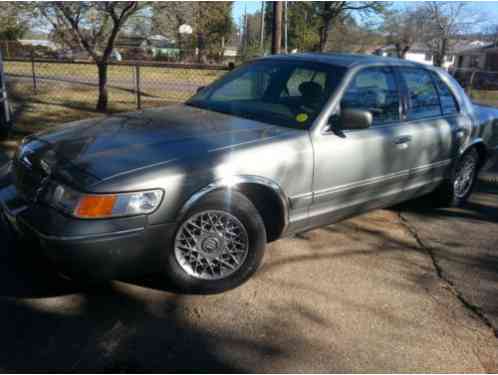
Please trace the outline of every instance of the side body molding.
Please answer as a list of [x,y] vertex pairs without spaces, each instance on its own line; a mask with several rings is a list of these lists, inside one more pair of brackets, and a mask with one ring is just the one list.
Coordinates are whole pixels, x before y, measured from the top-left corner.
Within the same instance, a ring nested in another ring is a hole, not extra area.
[[239,187],[244,184],[254,184],[263,186],[270,189],[278,198],[282,210],[283,220],[283,228],[280,234],[281,237],[286,231],[289,224],[289,200],[286,194],[276,182],[264,177],[249,175],[242,175],[238,176],[232,176],[218,180],[206,186],[192,195],[185,203],[180,210],[178,214],[178,221],[182,220],[190,209],[204,196],[216,190],[231,190],[229,189],[239,190]]

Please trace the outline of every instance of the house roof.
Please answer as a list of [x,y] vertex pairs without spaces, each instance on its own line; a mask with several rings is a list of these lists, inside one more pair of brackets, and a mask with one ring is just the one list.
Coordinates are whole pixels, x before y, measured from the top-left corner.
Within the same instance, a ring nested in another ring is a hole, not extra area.
[[146,39],[144,37],[134,36],[120,36],[116,41],[115,45],[117,46],[115,47],[140,47],[141,43]]
[[17,41],[22,45],[27,46],[32,46],[36,47],[37,46],[41,46],[46,47],[52,49],[56,49],[57,45],[53,42],[48,40],[34,39],[21,39]]
[[[457,54],[464,51],[480,48],[489,44],[485,42],[479,40],[467,41],[459,40],[455,42],[450,42],[450,47],[447,54]],[[425,44],[419,42],[415,42],[410,48],[408,52],[415,53],[430,53],[430,51]],[[391,44],[379,49],[381,51],[392,51],[396,49],[395,45]]]
[[494,48],[498,48],[498,43],[486,43],[482,45],[477,47],[474,45],[468,48],[462,49],[456,53],[459,55],[466,54],[471,54],[485,51]]

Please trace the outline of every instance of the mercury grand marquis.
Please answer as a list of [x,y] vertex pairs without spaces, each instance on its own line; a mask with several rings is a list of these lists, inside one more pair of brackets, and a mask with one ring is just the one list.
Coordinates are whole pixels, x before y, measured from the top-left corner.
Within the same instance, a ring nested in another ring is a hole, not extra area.
[[434,204],[451,206],[462,205],[472,192],[477,173],[488,165],[498,152],[498,110],[473,104],[456,81],[441,69],[402,60],[371,56],[336,54],[294,54],[261,58],[237,68],[198,92],[184,104],[74,122],[25,138],[12,161],[3,170],[0,194],[1,217],[11,231],[39,242],[41,251],[65,274],[77,278],[101,280],[160,271],[184,292],[217,292],[238,286],[253,275],[262,261],[266,244],[284,236],[333,223],[351,216],[429,194]]

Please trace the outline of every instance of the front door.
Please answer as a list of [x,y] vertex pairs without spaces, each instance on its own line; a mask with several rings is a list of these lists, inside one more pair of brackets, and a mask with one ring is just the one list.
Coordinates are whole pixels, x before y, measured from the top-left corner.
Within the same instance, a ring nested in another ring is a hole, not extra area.
[[405,189],[413,157],[410,145],[411,139],[410,128],[406,128],[401,121],[401,112],[400,91],[395,73],[391,67],[369,67],[361,70],[353,77],[341,100],[340,109],[351,108],[368,110],[373,116],[373,124],[369,129],[355,130],[344,129],[342,135],[332,131],[314,135],[313,141],[315,158],[315,173],[313,185],[313,200],[310,212],[310,226],[319,226],[377,207],[385,205],[399,197],[400,193]]

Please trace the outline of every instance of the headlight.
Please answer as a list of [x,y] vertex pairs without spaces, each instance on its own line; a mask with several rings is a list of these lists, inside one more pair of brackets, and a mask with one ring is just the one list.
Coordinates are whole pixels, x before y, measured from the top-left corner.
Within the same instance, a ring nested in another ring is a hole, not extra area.
[[85,194],[77,192],[65,186],[58,185],[48,191],[46,198],[49,204],[75,217],[93,219],[149,214],[156,210],[162,200],[163,192],[160,190],[154,190],[130,193],[114,194]]

